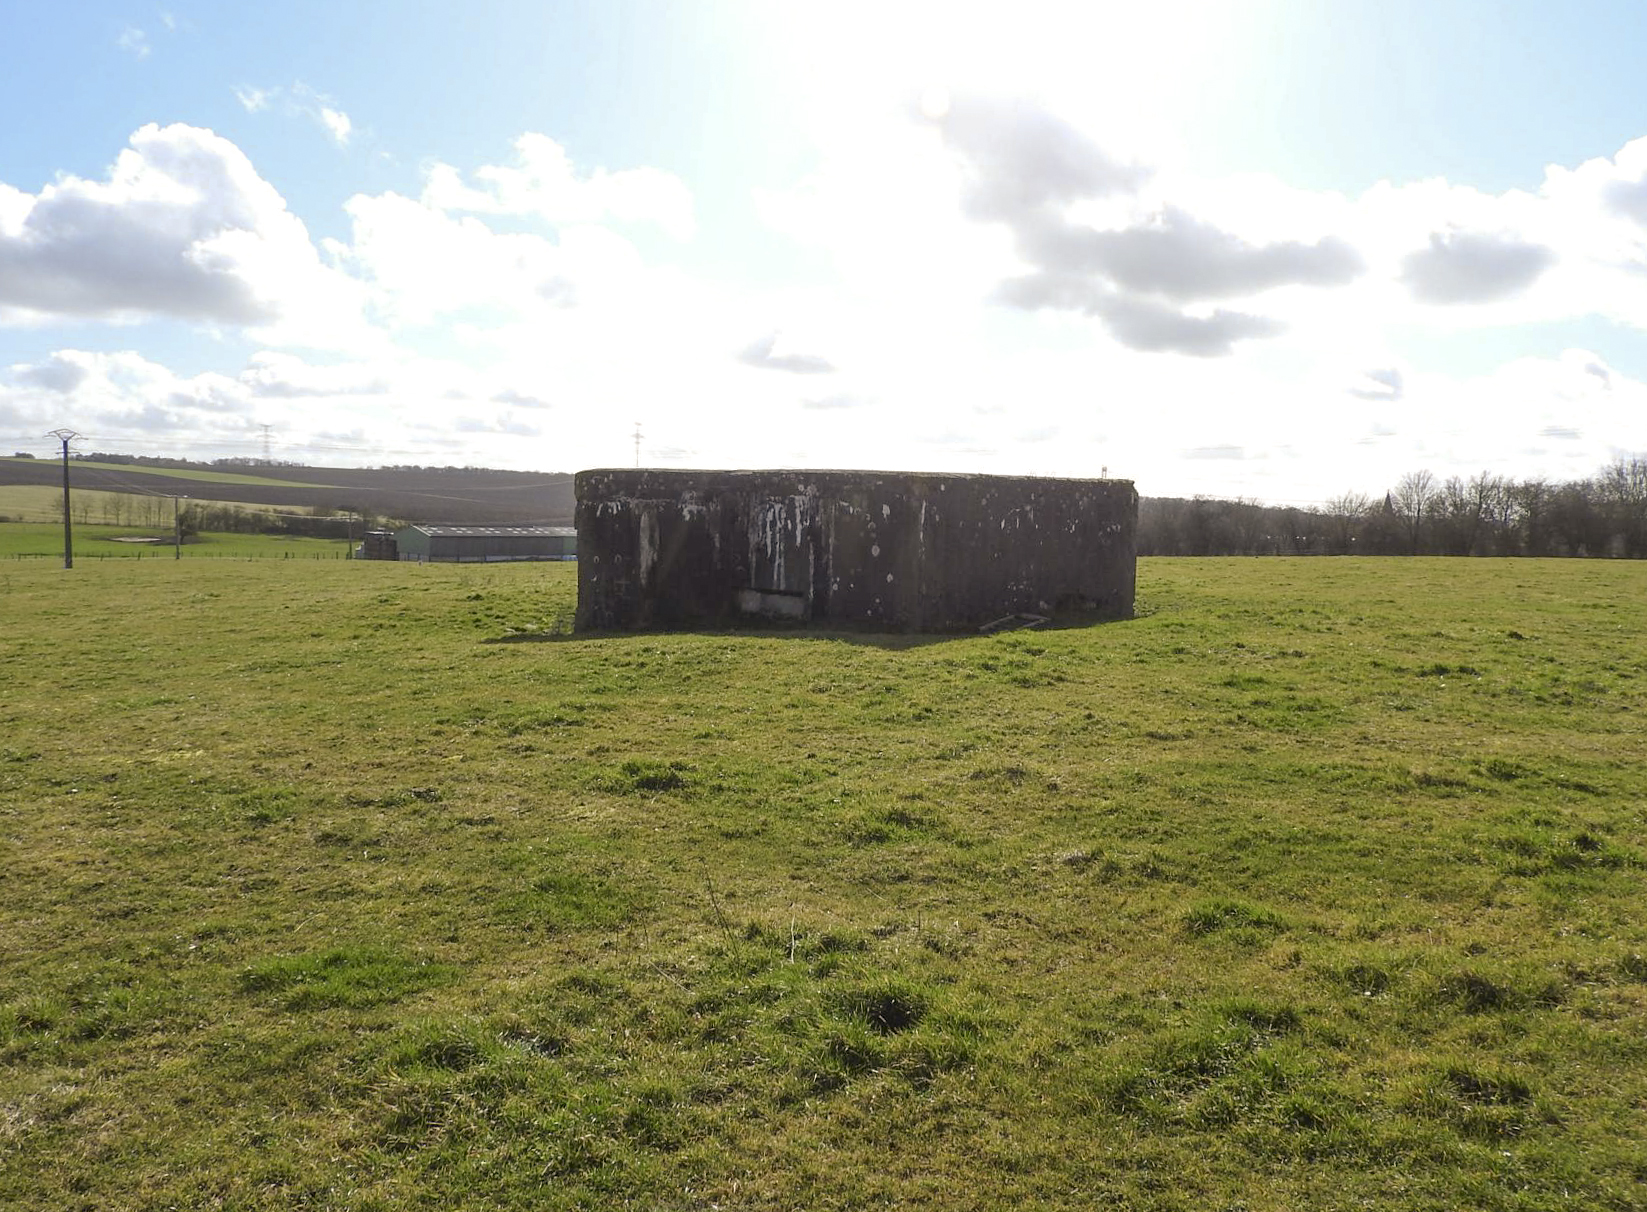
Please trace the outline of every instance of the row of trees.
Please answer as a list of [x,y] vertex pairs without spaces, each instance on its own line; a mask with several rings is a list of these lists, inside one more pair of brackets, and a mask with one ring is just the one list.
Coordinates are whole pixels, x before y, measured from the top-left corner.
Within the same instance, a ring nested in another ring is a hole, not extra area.
[[[89,522],[94,504],[104,524],[154,528],[171,526],[174,515],[174,502],[172,498],[107,492],[75,494],[74,500],[81,522]],[[56,510],[61,516],[61,502]]]
[[[368,512],[333,511],[319,506],[302,512],[247,508],[227,503],[187,502],[174,514],[174,498],[105,492],[82,492],[71,495],[75,523],[85,526],[99,520],[105,524],[155,530],[171,530],[175,517],[185,537],[204,531],[249,534],[269,534],[358,540],[366,530],[394,524],[389,520]],[[54,513],[61,520],[62,500],[54,499]]]
[[1557,484],[1543,479],[1517,480],[1487,472],[1471,477],[1440,480],[1427,470],[1410,473],[1381,497],[1348,492],[1318,508],[1272,507],[1249,500],[1146,498],[1140,502],[1138,546],[1140,554],[1171,555],[1352,554],[1414,554],[1647,558],[1647,455],[1619,459],[1588,479]]
[[185,536],[203,532],[254,533],[359,540],[366,530],[380,528],[386,521],[370,513],[336,513],[317,507],[305,512],[293,512],[247,509],[234,505],[191,502],[182,511],[180,522]]
[[[169,497],[135,495],[83,490],[72,493],[72,520],[77,525],[101,524],[149,529],[171,528],[173,521],[173,499]],[[61,495],[54,495],[51,501],[51,515],[60,522],[63,515],[63,501]]]
[[121,465],[148,466],[186,470],[191,468],[240,470],[250,468],[278,466],[283,467],[300,467],[305,465],[293,461],[245,457],[226,457],[203,461],[175,457],[97,451],[88,453],[71,452],[71,460]]

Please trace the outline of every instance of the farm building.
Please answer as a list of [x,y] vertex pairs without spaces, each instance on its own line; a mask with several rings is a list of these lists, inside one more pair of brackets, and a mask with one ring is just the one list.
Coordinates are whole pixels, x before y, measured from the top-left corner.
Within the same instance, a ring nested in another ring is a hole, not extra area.
[[397,530],[393,537],[398,559],[422,562],[489,562],[575,559],[577,533],[573,528],[548,526],[470,526],[412,525]]
[[607,630],[716,625],[759,617],[903,631],[975,631],[1007,616],[1080,611],[1110,618],[1130,617],[1134,602],[1137,494],[1130,480],[1076,480],[912,473],[779,471],[676,471],[610,469],[583,471],[576,476],[579,572],[578,630]]

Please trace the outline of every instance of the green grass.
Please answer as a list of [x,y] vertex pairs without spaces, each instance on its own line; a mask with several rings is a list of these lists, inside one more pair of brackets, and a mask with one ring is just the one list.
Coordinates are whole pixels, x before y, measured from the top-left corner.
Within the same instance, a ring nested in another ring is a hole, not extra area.
[[[343,558],[352,546],[347,540],[212,532],[205,532],[188,538],[182,546],[182,559],[259,558],[280,559]],[[148,560],[176,558],[169,526],[157,528],[133,525],[76,524],[72,526],[74,558],[77,564],[114,559]],[[0,523],[0,561],[47,560],[61,563],[63,552],[63,529],[60,521],[53,523]],[[119,542],[124,537],[147,535],[169,540],[164,544],[153,546]]]
[[1596,561],[1153,560],[1140,563],[1139,619],[1100,627],[946,638],[768,633],[570,637],[573,567],[150,560],[0,563],[0,1206],[71,1208],[997,1208],[1629,1209],[1647,1206],[1647,564]]
[[[140,464],[110,463],[89,460],[70,460],[71,478],[74,468],[85,468],[112,471],[136,476],[188,480],[198,482],[310,488],[338,487],[250,474],[152,466]],[[0,462],[30,462],[36,465],[53,462],[52,460],[20,460],[10,456],[0,456]]]

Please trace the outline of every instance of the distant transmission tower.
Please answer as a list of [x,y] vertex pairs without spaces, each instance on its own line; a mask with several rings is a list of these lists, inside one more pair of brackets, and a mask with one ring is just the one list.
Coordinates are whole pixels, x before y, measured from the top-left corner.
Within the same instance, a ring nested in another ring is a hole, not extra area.
[[640,459],[642,435],[642,431],[640,422],[636,420],[633,436],[635,451],[635,466],[638,470],[640,466]]
[[263,457],[263,462],[267,465],[272,464],[272,426],[268,424],[261,424],[262,434],[261,440]]

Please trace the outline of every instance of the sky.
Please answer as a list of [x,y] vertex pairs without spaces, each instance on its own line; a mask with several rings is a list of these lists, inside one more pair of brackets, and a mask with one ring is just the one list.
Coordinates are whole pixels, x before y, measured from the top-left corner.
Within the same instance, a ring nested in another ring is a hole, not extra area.
[[1647,15],[1637,0],[1558,5],[1501,0],[1197,0],[1080,4],[637,2],[306,0],[263,6],[0,1],[0,453],[54,454],[50,429],[76,430],[75,450],[338,465],[471,465],[553,471],[629,466],[852,468],[1131,478],[1147,496],[1234,496],[1306,506],[1349,492],[1381,493],[1409,471],[1572,480],[1647,449]]

